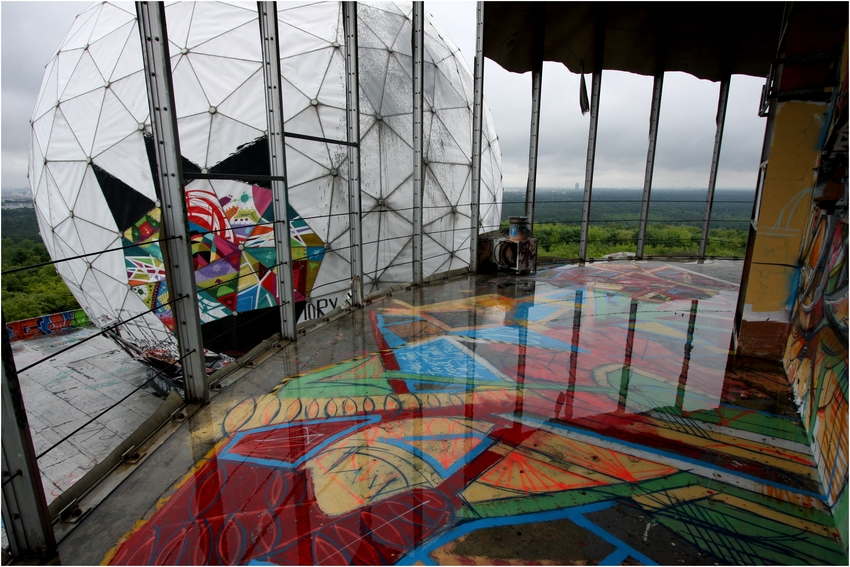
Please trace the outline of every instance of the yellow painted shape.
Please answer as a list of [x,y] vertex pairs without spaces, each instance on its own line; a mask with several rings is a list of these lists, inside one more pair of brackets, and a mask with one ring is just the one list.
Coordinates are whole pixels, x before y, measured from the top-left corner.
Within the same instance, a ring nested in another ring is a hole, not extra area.
[[658,322],[636,322],[636,330],[640,331],[644,331],[667,336],[674,338],[687,338],[687,334],[677,330]]
[[443,479],[424,461],[400,448],[382,443],[367,443],[363,434],[355,434],[334,445],[306,463],[306,467],[310,472],[317,504],[327,514],[335,517],[416,487],[436,487]]
[[466,487],[461,494],[464,499],[470,503],[477,503],[499,499],[514,498],[522,496],[513,491],[505,490],[492,486],[483,484],[476,481]]
[[[385,396],[357,396],[333,398],[300,398],[296,395],[278,399],[278,395],[287,392],[277,388],[273,393],[267,394],[256,400],[256,408],[250,397],[229,412],[225,427],[229,433],[259,427],[324,416],[324,409],[336,410],[330,417],[358,414],[383,413]],[[444,408],[485,402],[497,402],[508,406],[514,403],[513,397],[502,391],[475,393],[468,397],[445,393],[430,393],[426,396],[416,397],[412,394],[398,394],[390,397],[393,404],[400,402],[401,409],[416,409],[420,407]],[[270,407],[280,402],[280,411],[269,419],[271,413]],[[308,412],[309,407],[317,410],[317,414],[313,415]],[[293,384],[294,388],[289,394],[297,391],[297,384]],[[352,402],[357,408],[348,410]],[[371,399],[371,406],[367,406],[367,401]],[[288,381],[297,381],[296,377]]]
[[480,421],[476,422],[460,418],[440,417],[426,417],[391,421],[374,425],[366,430],[367,438],[376,440],[391,439],[397,440],[413,437],[430,437],[468,434],[474,431],[484,434],[488,433],[494,426],[490,423]]
[[552,465],[557,466],[581,476],[595,481],[599,484],[615,484],[622,481],[616,478],[582,466],[571,462],[560,461],[547,454],[538,451],[538,448],[527,446],[524,443],[515,449],[518,453]]
[[632,499],[648,511],[660,510],[683,502],[687,502],[710,497],[718,493],[698,485],[693,485],[679,488],[649,493],[645,493],[632,495]]
[[811,199],[811,188],[820,153],[818,146],[824,125],[824,113],[828,106],[823,103],[797,102],[778,103],[758,220],[758,231],[754,249],[753,262],[796,265],[809,214]]
[[666,421],[650,418],[649,420],[654,428],[654,433],[660,437],[676,440],[697,448],[710,450],[754,461],[799,475],[813,477],[816,473],[809,457],[802,453],[732,436],[716,432],[702,431],[711,438],[670,429],[671,423]]
[[474,437],[468,437],[466,438],[456,438],[436,440],[417,440],[415,439],[406,441],[407,444],[418,449],[423,453],[429,456],[437,462],[445,469],[449,469],[452,465],[483,442],[482,439]]
[[793,297],[796,272],[794,268],[770,264],[755,263],[751,264],[746,293],[745,304],[751,308],[753,312],[770,313],[787,311],[790,305],[789,301]]
[[545,454],[559,461],[575,464],[590,470],[621,481],[631,482],[644,480],[674,473],[677,469],[665,465],[612,450],[594,446],[577,440],[565,438],[546,431],[537,431],[528,438],[522,445],[530,450]]
[[838,539],[838,532],[835,528],[810,521],[805,519],[790,515],[766,506],[738,497],[721,493],[713,495],[712,500],[716,500],[737,508],[745,510],[761,518],[768,518],[777,522],[799,529],[811,532],[825,537]]

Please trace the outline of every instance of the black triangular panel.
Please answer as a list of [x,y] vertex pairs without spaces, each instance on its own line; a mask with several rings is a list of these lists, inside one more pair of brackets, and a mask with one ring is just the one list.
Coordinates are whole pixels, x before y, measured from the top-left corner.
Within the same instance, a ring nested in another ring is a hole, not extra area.
[[92,168],[107,203],[118,228],[122,233],[131,226],[155,206],[155,202],[151,200],[108,172],[93,163]]
[[[157,173],[156,154],[153,136],[147,132],[144,136],[146,150],[148,158],[150,170],[154,181],[155,191],[157,198],[161,200],[161,194],[160,190],[159,177]],[[197,178],[196,175],[200,173],[200,167],[181,155],[182,166],[184,181],[186,183]]]
[[149,133],[145,133],[144,136],[145,146],[155,190],[155,194],[158,200],[161,200],[161,194],[159,176],[157,172],[156,155],[154,141],[152,135]]
[[211,168],[209,173],[224,174],[270,176],[271,174],[268,141],[265,135],[237,148],[237,151]]

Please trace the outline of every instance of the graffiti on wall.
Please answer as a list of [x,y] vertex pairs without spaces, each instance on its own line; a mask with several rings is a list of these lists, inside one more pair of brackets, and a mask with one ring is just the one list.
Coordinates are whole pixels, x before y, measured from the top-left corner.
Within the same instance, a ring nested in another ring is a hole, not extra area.
[[847,486],[848,472],[848,408],[847,404],[848,394],[848,266],[847,262],[848,228],[846,218],[817,209],[813,213],[811,234],[807,238],[798,294],[784,360],[788,377],[792,384],[825,486],[831,504],[840,499]]
[[58,333],[91,324],[88,315],[81,309],[53,314],[7,323],[6,330],[10,341],[23,340]]
[[[271,394],[247,398],[231,408],[222,421],[222,439],[145,522],[139,523],[105,559],[112,564],[425,564],[471,562],[463,547],[490,528],[554,522],[584,536],[577,560],[596,563],[668,563],[670,542],[692,562],[838,563],[844,559],[799,418],[770,391],[784,383],[774,372],[725,372],[737,288],[670,265],[623,263],[547,270],[532,279],[506,277],[473,295],[450,292],[447,300],[416,306],[398,296],[369,309],[364,332],[372,332],[379,350],[284,380]],[[630,537],[619,530],[626,522],[639,522],[643,537]]]

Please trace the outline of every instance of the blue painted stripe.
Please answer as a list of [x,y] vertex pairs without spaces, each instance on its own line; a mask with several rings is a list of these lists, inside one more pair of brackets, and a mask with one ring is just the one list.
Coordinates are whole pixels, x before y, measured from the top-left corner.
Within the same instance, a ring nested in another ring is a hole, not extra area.
[[599,565],[607,566],[612,565],[620,565],[625,559],[629,557],[629,553],[621,549],[617,549],[605,558],[601,560],[598,564]]
[[607,558],[619,556],[625,558],[631,556],[648,566],[658,564],[585,518],[583,514],[592,513],[612,507],[616,502],[598,502],[571,508],[504,517],[475,520],[461,524],[399,559],[396,565],[412,565],[420,561],[429,565],[434,565],[428,554],[454,540],[478,530],[487,528],[568,519],[590,531],[616,547],[616,551]]

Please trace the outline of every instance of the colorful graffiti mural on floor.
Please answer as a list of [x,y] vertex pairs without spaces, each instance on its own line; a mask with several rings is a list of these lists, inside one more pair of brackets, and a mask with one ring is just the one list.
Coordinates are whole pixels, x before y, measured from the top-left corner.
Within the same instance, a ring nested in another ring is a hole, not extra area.
[[10,341],[29,339],[61,332],[91,324],[90,317],[81,309],[58,313],[7,323],[6,330]]
[[775,370],[726,368],[737,287],[669,264],[632,262],[546,270],[531,278],[512,277],[444,284],[442,295],[450,300],[414,305],[411,291],[368,308],[368,325],[379,350],[285,380],[270,394],[249,398],[234,406],[222,421],[222,439],[145,522],[140,522],[105,559],[111,564],[466,564],[521,563],[684,564],[749,563],[837,564],[847,561],[801,423],[794,410],[787,383]]

